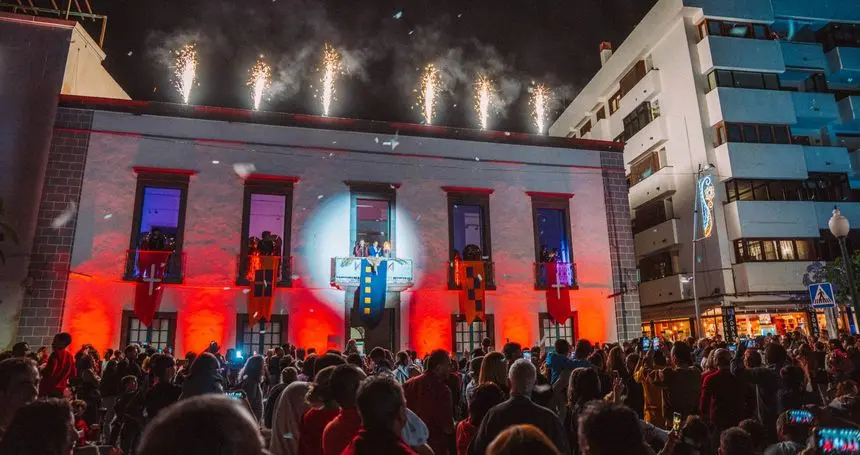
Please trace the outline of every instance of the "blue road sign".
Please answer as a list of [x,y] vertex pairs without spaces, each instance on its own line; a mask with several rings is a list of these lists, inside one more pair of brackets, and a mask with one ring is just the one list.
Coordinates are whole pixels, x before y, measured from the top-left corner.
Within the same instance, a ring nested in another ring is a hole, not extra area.
[[831,308],[835,306],[835,300],[832,285],[826,282],[824,283],[816,283],[809,285],[808,289],[813,308]]

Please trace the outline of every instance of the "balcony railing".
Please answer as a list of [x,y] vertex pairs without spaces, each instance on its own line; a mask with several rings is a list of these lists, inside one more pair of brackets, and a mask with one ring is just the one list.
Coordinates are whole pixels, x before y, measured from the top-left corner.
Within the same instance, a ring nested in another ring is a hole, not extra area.
[[[559,268],[558,275],[558,283],[563,286],[569,289],[577,288],[576,275],[576,267],[575,263],[557,262],[557,267]],[[541,290],[545,290],[549,288],[549,278],[547,274],[547,263],[534,263],[535,283],[535,289]]]
[[[360,265],[363,258],[359,257],[335,257],[331,259],[331,285],[339,289],[343,289],[359,286],[361,274]],[[387,287],[389,291],[403,291],[413,286],[413,261],[410,259],[396,258],[387,258],[385,261],[387,269]]]
[[183,272],[185,268],[185,253],[169,251],[155,251],[135,249],[130,249],[126,251],[126,267],[123,279],[128,280],[135,280],[141,277],[142,271],[138,269],[139,252],[144,251],[150,254],[155,254],[163,258],[161,263],[165,266],[163,283],[182,283],[184,278]]
[[[461,261],[452,261],[448,263],[448,288],[451,290],[457,290],[462,289],[463,284],[462,281],[463,278],[457,269]],[[496,286],[494,268],[494,263],[490,261],[482,261],[484,264],[484,276],[481,278],[485,280],[485,290],[495,290]]]
[[[237,255],[237,269],[238,275],[236,281],[237,286],[245,286],[250,284],[253,280],[252,273],[254,269],[259,267],[261,255],[246,255]],[[275,274],[276,280],[276,286],[281,287],[290,287],[292,283],[291,276],[292,265],[291,267],[292,256],[276,256],[279,260],[278,269]]]

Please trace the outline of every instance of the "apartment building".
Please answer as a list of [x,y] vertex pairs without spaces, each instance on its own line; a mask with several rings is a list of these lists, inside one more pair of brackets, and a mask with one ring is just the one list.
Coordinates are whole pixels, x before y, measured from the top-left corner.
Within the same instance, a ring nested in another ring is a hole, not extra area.
[[[836,204],[856,229],[860,227],[860,179],[856,173],[860,144],[860,2],[849,0],[800,1],[796,0],[660,0],[614,53],[609,42],[601,46],[602,67],[549,130],[551,135],[625,142],[624,159],[628,179],[644,333],[677,338],[696,333],[693,279],[704,333],[708,335],[724,334],[724,327],[736,326],[739,335],[779,334],[797,327],[814,331],[826,327],[825,317],[810,308],[804,278],[813,262],[832,260],[840,250],[826,224]],[[714,229],[707,239],[694,227],[697,180],[707,174],[715,181]],[[860,247],[860,230],[851,230],[848,247]],[[850,317],[843,308],[839,324],[846,324]]]

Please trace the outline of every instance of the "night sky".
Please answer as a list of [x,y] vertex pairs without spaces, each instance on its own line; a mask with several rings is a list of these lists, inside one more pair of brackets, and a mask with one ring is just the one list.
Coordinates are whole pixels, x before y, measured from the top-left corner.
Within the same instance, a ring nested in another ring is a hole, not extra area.
[[547,84],[559,95],[553,119],[599,68],[598,44],[607,39],[617,47],[652,5],[654,0],[378,0],[361,2],[353,0],[94,0],[94,10],[109,17],[105,47],[107,69],[133,99],[177,102],[180,98],[170,82],[169,50],[189,39],[197,42],[200,54],[199,85],[192,94],[191,103],[242,108],[251,107],[246,83],[249,68],[261,53],[274,66],[274,91],[262,108],[266,110],[319,114],[319,104],[313,97],[320,51],[326,40],[345,52],[350,62],[350,73],[340,79],[333,115],[356,118],[420,122],[419,111],[411,109],[421,66],[433,60],[441,67],[448,92],[441,100],[436,125],[476,126],[470,81],[478,70],[490,71],[507,105],[491,124],[492,129],[532,131],[528,117],[528,87],[533,80]]

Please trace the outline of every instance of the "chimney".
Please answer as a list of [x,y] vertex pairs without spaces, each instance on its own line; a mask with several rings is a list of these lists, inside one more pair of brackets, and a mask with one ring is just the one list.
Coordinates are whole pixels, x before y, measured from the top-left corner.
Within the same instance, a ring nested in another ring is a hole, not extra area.
[[608,41],[604,41],[600,43],[600,54],[601,66],[605,65],[612,55],[613,51],[612,43]]

